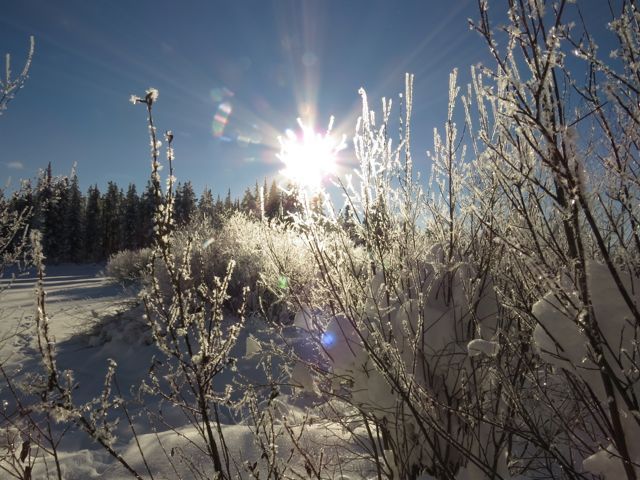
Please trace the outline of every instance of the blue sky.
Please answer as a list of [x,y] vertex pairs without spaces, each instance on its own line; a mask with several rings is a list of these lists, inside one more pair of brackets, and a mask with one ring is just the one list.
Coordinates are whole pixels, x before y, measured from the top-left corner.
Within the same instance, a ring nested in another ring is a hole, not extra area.
[[[294,126],[299,115],[323,128],[333,114],[339,131],[351,138],[360,103],[357,91],[362,86],[368,90],[371,105],[377,107],[381,96],[394,97],[403,89],[405,71],[415,73],[413,140],[414,161],[426,171],[428,167],[425,151],[431,147],[434,127],[440,127],[445,116],[448,74],[455,66],[461,69],[460,79],[464,82],[470,65],[486,59],[486,49],[475,32],[469,30],[467,18],[477,18],[477,3],[473,0],[217,0],[205,1],[33,0],[3,1],[0,23],[0,53],[11,52],[16,72],[27,51],[29,34],[36,37],[36,51],[29,80],[0,119],[0,184],[33,176],[50,161],[56,174],[68,174],[76,161],[82,189],[96,182],[101,188],[113,179],[124,188],[131,181],[142,187],[149,175],[148,141],[144,108],[128,103],[130,94],[142,94],[151,85],[161,92],[155,111],[159,130],[171,129],[175,133],[176,173],[179,180],[191,180],[199,194],[205,184],[224,196],[228,187],[236,197],[257,180],[274,177],[282,167],[277,160],[277,135]],[[605,0],[584,0],[579,2],[588,19],[601,19],[607,13]],[[214,116],[221,111],[227,122],[221,136],[213,133]],[[353,158],[350,148],[340,158],[347,167]],[[497,14],[506,2],[492,1],[492,13]]]

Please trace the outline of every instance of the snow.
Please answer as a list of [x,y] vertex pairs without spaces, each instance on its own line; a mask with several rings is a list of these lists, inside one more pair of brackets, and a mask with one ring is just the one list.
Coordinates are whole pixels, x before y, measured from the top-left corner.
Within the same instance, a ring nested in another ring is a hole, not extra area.
[[[333,405],[335,418],[330,418],[320,409],[325,400],[320,391],[325,388],[339,389],[341,379],[350,379],[353,403],[380,418],[395,414],[398,401],[386,377],[364,352],[362,341],[377,341],[370,332],[358,331],[345,316],[330,317],[318,309],[302,307],[291,326],[280,331],[301,359],[289,367],[291,390],[284,390],[271,403],[274,421],[273,442],[283,458],[293,447],[286,425],[296,434],[303,432],[300,442],[315,455],[322,450],[329,478],[374,478],[373,466],[357,453],[369,440],[363,426],[349,432],[342,423],[347,416],[346,406]],[[47,309],[56,341],[60,370],[73,369],[75,382],[74,398],[77,403],[88,402],[101,392],[110,360],[117,362],[117,378],[125,400],[132,401],[130,388],[140,385],[157,353],[143,319],[142,308],[133,306],[136,290],[125,290],[100,274],[100,265],[62,265],[47,268]],[[192,467],[211,470],[198,433],[179,410],[162,403],[164,426],[150,420],[134,402],[130,407],[139,442],[155,478],[193,477]],[[533,306],[533,313],[541,324],[534,330],[534,345],[544,360],[557,367],[571,370],[588,382],[603,403],[607,401],[586,347],[586,339],[579,325],[579,311],[563,306],[551,292]],[[2,364],[18,376],[40,370],[33,333],[34,315],[34,279],[32,275],[17,278],[12,287],[2,294],[0,333],[9,339],[0,345]],[[121,465],[81,432],[72,431],[61,441],[60,456],[64,479],[104,478],[109,479],[131,478]],[[425,309],[430,334],[423,347],[425,352],[438,352],[456,341],[455,320],[464,317],[465,296],[461,281],[470,271],[458,264],[453,284],[453,301],[449,306],[431,290],[425,290]],[[605,337],[631,350],[633,338],[624,335],[628,314],[606,267],[592,262],[588,268],[594,308]],[[259,366],[275,337],[259,318],[249,318],[237,344],[238,372],[245,386],[264,383],[264,372]],[[258,469],[265,466],[256,442],[255,424],[222,411],[222,432],[234,459],[258,461]],[[467,339],[454,348],[464,357],[495,357],[500,351],[493,324],[494,298],[487,298],[479,303],[485,319],[475,338]],[[622,466],[612,446],[600,449],[583,460],[583,469],[608,480],[625,477]],[[116,429],[115,447],[139,472],[146,472],[138,446],[124,421]],[[397,299],[388,327],[400,332],[415,326],[417,306],[412,298]],[[626,438],[640,438],[635,411],[626,411],[619,401]],[[384,307],[384,285],[380,277],[373,279],[367,308],[373,310],[373,301]],[[456,480],[474,480],[486,478],[480,469],[470,462],[459,470]],[[315,369],[330,366],[337,383],[320,387]],[[411,362],[416,351],[398,334],[398,351],[404,362]],[[477,454],[494,455],[481,440],[491,432],[478,431],[478,441],[470,447]],[[303,457],[294,454],[286,466],[304,474]],[[509,477],[506,452],[500,452],[498,470],[504,479]],[[40,478],[53,464],[36,463],[33,478]],[[0,398],[10,410],[14,402],[6,390],[0,389]],[[640,445],[632,441],[629,446],[632,458],[640,461]],[[230,372],[215,378],[221,387],[232,381]],[[322,344],[323,353],[312,349],[309,336]],[[244,466],[238,462],[239,478],[249,478]],[[435,279],[443,273],[427,265]],[[449,381],[447,366],[437,371]],[[412,431],[410,418],[406,418],[406,432]],[[337,468],[351,454],[348,462]],[[425,474],[418,478],[431,479]]]
[[[188,478],[193,478],[192,468],[200,468],[210,473],[211,466],[195,427],[186,421],[182,412],[165,404],[159,405],[165,424],[163,428],[149,419],[133,400],[130,389],[140,385],[157,353],[143,319],[143,309],[133,306],[136,290],[126,290],[101,275],[101,265],[61,265],[48,267],[45,288],[47,292],[47,311],[56,345],[59,370],[72,369],[77,387],[73,393],[75,402],[82,405],[99,395],[104,385],[104,378],[111,360],[117,362],[116,375],[123,397],[127,400],[140,445],[156,479]],[[275,442],[279,452],[290,452],[293,447],[285,423],[310,452],[322,452],[326,471],[337,478],[351,479],[368,478],[371,466],[357,454],[361,447],[348,443],[351,434],[342,427],[339,421],[322,420],[305,398],[315,397],[317,391],[309,364],[299,363],[293,366],[291,382],[299,387],[295,398],[283,393],[273,401]],[[33,273],[17,279],[12,287],[2,294],[0,332],[6,336],[16,331],[16,324],[21,325],[17,335],[10,336],[0,350],[5,367],[18,377],[41,369],[33,333],[35,308],[35,279]],[[131,475],[98,445],[81,432],[71,429],[60,443],[60,461],[64,479],[129,479]],[[258,468],[264,469],[262,454],[255,441],[255,425],[222,411],[222,432],[232,455],[238,462],[239,478],[250,478],[242,461],[258,461]],[[270,341],[263,321],[249,318],[235,353],[239,358],[237,370],[245,385],[258,385],[264,381],[262,370],[258,368],[264,343]],[[125,421],[116,427],[114,447],[140,472],[147,473],[139,449]],[[50,458],[45,462],[39,461],[34,465],[33,478],[44,478],[54,465]],[[294,455],[287,465],[303,476],[305,472],[302,456]],[[0,399],[5,402],[6,412],[15,405],[6,388],[0,388]],[[215,378],[222,388],[231,381],[229,373]],[[353,452],[353,458],[348,458],[347,451]]]
[[245,357],[250,358],[258,354],[262,351],[260,342],[258,340],[254,335],[250,334],[247,337],[246,342]]
[[477,356],[483,354],[490,357],[493,357],[497,355],[499,351],[499,345],[497,342],[489,341],[481,339],[474,339],[467,344],[467,349],[470,356]]
[[[468,357],[483,354],[492,357],[497,355],[500,346],[495,342],[497,302],[489,283],[481,292],[466,282],[475,275],[473,269],[468,263],[445,263],[442,249],[435,246],[425,260],[413,266],[410,273],[405,273],[407,279],[421,279],[421,284],[386,285],[382,270],[371,279],[362,313],[351,318],[340,316],[330,317],[317,309],[304,305],[294,319],[294,324],[319,339],[332,373],[335,377],[332,387],[336,393],[340,391],[342,381],[348,381],[349,401],[382,422],[397,425],[395,431],[390,434],[397,445],[402,445],[409,438],[421,438],[417,430],[418,421],[414,413],[403,412],[403,401],[397,387],[405,382],[415,382],[416,389],[427,392],[430,398],[439,398],[444,392],[460,392],[460,377],[470,366]],[[434,449],[427,441],[411,445],[411,456],[401,461],[419,465],[434,456]],[[485,443],[489,443],[487,429],[478,440],[470,440],[472,451],[492,455]],[[478,338],[468,338],[471,305],[475,305],[480,325],[472,331]],[[459,473],[465,479],[486,478],[481,470],[471,465]],[[505,455],[497,455],[501,460],[497,468],[504,479],[510,478]],[[453,416],[448,421],[456,425],[457,419]]]
[[[554,366],[570,371],[582,379],[596,395],[602,405],[613,403],[614,399],[605,394],[600,368],[589,346],[586,334],[585,313],[580,304],[577,293],[566,286],[567,296],[562,301],[560,295],[551,291],[533,306],[533,313],[539,323],[534,330],[534,344],[543,359]],[[604,348],[604,355],[617,378],[624,379],[625,373],[635,369],[635,361],[628,355],[614,355],[613,352],[633,352],[635,348],[634,328],[630,320],[633,316],[623,298],[607,266],[596,262],[587,262],[587,284],[590,292],[596,324],[609,348]],[[610,453],[615,451],[611,447],[599,451],[584,460],[583,467],[592,473],[603,475],[606,480],[613,480],[625,477],[619,457]],[[616,403],[621,415],[622,426],[627,439],[640,439],[640,425],[634,418],[634,412],[628,410],[620,397],[616,395]],[[632,299],[636,305],[640,304],[640,292],[632,287],[634,280],[627,274],[623,274],[621,280],[629,292],[636,292]],[[640,463],[640,441],[628,442],[629,453],[635,464]],[[636,382],[632,387],[636,396],[640,394],[640,384]],[[636,473],[640,476],[640,469],[636,467]]]
[[[45,284],[47,312],[52,321],[51,326],[54,338],[59,342],[63,342],[78,333],[90,331],[99,321],[116,313],[130,303],[131,299],[123,296],[123,288],[101,275],[102,265],[83,265],[67,264],[48,267]],[[0,296],[0,309],[3,319],[0,323],[0,338],[12,337],[10,341],[0,343],[0,361],[19,362],[20,353],[24,354],[26,349],[34,346],[29,330],[34,325],[35,303],[35,278],[33,273],[18,276],[7,291]],[[7,284],[7,280],[2,280],[0,283]]]
[[613,446],[609,445],[606,449],[600,450],[596,453],[590,456],[583,461],[583,468],[588,471],[596,475],[601,475],[608,480],[619,479],[623,479],[627,477],[622,464],[619,460],[618,454]]

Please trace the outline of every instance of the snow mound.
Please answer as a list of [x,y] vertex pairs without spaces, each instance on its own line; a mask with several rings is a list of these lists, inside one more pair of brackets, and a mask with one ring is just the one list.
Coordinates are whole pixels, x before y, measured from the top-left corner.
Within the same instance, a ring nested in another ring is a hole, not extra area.
[[499,350],[499,345],[497,342],[480,339],[474,339],[467,344],[467,349],[470,356],[477,356],[483,354],[490,357],[494,357],[498,354]]
[[[587,335],[587,330],[592,328],[587,322],[587,308],[581,304],[577,291],[565,287],[565,292],[550,292],[533,305],[533,314],[538,322],[533,337],[535,347],[545,361],[559,368],[565,369],[583,380],[595,394],[606,412],[610,403],[615,402],[620,413],[622,426],[631,458],[636,464],[640,464],[640,426],[626,406],[620,394],[616,393],[615,399],[606,395],[603,380],[603,374]],[[593,307],[595,327],[601,336],[604,359],[619,382],[624,384],[629,382],[628,372],[635,368],[634,352],[637,351],[634,318],[607,266],[596,262],[587,262],[587,284]],[[626,477],[621,462],[611,447],[597,452],[584,460],[584,468],[592,473],[602,475],[608,480]],[[632,299],[635,305],[640,305],[640,291],[633,287],[639,280],[623,273],[620,280],[628,292],[635,292]],[[636,399],[640,394],[640,383],[637,379],[629,384]],[[640,469],[636,467],[636,473],[640,476]]]

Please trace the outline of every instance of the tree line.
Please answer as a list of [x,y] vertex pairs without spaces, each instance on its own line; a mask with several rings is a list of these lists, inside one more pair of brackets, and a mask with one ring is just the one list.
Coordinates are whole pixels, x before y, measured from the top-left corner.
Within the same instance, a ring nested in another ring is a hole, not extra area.
[[[11,212],[29,212],[28,229],[37,229],[42,233],[44,253],[48,262],[100,262],[119,251],[129,249],[134,250],[151,246],[153,241],[153,219],[156,199],[151,181],[140,194],[135,184],[130,183],[125,190],[113,181],[109,181],[104,192],[94,183],[84,194],[80,189],[78,177],[75,168],[69,176],[54,176],[50,165],[40,173],[34,186],[32,180],[23,180],[21,188],[5,200],[0,190],[0,202],[7,202]],[[210,222],[213,228],[219,227],[221,220],[233,212],[240,211],[256,217],[270,219],[284,216],[298,208],[294,196],[281,190],[273,180],[269,186],[265,178],[262,188],[256,181],[254,188],[247,188],[241,198],[233,198],[229,189],[223,199],[219,194],[215,197],[211,189],[206,187],[198,198],[190,181],[175,184],[173,205],[175,226],[182,226],[197,218]]]

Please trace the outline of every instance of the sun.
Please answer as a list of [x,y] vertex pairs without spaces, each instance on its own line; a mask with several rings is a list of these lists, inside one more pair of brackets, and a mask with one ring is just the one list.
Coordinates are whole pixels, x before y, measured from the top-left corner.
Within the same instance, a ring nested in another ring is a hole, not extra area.
[[298,187],[315,192],[321,188],[322,180],[328,176],[336,173],[337,163],[337,154],[346,147],[345,135],[338,139],[331,134],[333,122],[333,117],[331,117],[327,131],[323,134],[306,125],[298,117],[298,124],[302,133],[298,135],[291,130],[287,130],[285,137],[279,137],[280,147],[280,153],[276,155],[285,167],[280,173]]

